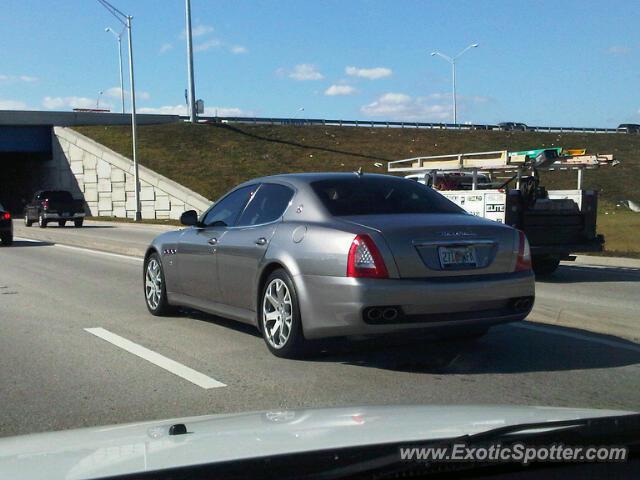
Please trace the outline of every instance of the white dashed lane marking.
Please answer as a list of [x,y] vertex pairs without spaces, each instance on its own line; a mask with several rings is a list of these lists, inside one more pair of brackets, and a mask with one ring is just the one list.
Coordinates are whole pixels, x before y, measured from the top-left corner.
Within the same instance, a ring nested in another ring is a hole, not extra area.
[[85,328],[84,330],[118,347],[176,375],[195,384],[200,387],[206,389],[225,387],[226,385],[212,378],[142,346],[135,343],[125,338],[115,334],[103,328],[98,327],[96,328]]

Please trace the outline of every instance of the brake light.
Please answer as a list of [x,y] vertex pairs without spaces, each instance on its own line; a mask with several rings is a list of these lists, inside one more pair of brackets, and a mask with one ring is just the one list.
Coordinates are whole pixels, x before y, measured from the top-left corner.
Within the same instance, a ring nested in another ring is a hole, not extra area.
[[11,214],[8,212],[4,212],[2,215],[2,219],[5,220],[10,220],[11,218]]
[[531,270],[532,266],[530,248],[529,243],[524,232],[518,230],[519,239],[519,243],[518,252],[515,269],[516,272],[521,271],[526,271]]
[[349,250],[347,262],[347,277],[385,278],[388,278],[388,273],[385,264],[379,251],[372,239],[367,235],[357,235],[352,242]]

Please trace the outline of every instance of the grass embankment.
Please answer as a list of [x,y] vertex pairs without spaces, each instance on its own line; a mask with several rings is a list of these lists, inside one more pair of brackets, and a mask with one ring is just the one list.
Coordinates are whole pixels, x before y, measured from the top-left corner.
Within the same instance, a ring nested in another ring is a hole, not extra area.
[[[622,163],[616,167],[607,167],[585,172],[585,187],[599,190],[600,202],[599,231],[607,237],[607,251],[613,254],[634,254],[640,256],[640,244],[636,239],[640,231],[640,215],[614,207],[622,199],[640,200],[640,135],[472,131],[305,126],[197,125],[180,123],[139,127],[139,159],[142,164],[188,187],[210,199],[214,199],[236,184],[251,178],[278,173],[316,171],[355,171],[361,166],[365,172],[386,172],[386,161],[419,156],[495,150],[517,150],[558,146],[587,149],[589,153],[613,153]],[[89,137],[128,157],[131,153],[130,127],[125,126],[73,127]],[[569,172],[543,173],[543,183],[548,189],[575,188],[577,174]],[[383,163],[383,168],[376,167],[374,163]]]

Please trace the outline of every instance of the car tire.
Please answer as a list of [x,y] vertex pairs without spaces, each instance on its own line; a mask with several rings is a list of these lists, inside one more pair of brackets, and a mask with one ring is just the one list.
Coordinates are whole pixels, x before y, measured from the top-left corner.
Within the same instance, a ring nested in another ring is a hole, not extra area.
[[9,246],[13,244],[13,235],[10,233],[5,233],[0,236],[0,242],[2,246]]
[[38,226],[41,228],[46,228],[47,226],[47,221],[44,217],[42,213],[38,215]]
[[58,226],[61,227],[65,227],[66,223],[66,221],[58,221]]
[[270,352],[276,356],[284,358],[302,358],[308,354],[308,343],[304,337],[297,293],[293,281],[288,273],[281,268],[271,273],[262,286],[258,311],[259,327],[265,342]]
[[150,313],[155,316],[166,316],[172,312],[172,306],[168,303],[165,282],[165,278],[161,260],[159,254],[154,252],[145,259],[143,273],[143,288],[145,299],[145,303]]
[[559,258],[550,257],[546,256],[534,256],[532,259],[532,268],[537,278],[538,277],[546,277],[552,275],[556,271],[558,267],[560,262]]
[[24,222],[26,227],[31,227],[33,223],[33,221],[29,219],[28,214],[25,212]]
[[83,220],[74,220],[74,226],[77,228],[79,228],[83,226]]

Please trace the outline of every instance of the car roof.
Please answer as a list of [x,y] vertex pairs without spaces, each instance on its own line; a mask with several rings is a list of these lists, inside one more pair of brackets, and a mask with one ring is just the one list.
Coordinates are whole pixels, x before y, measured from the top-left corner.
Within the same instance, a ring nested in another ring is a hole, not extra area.
[[[257,178],[251,180],[242,184],[244,185],[267,182],[280,182],[293,184],[297,186],[300,185],[308,185],[311,183],[322,180],[338,179],[345,178],[354,178],[360,175],[356,172],[311,172],[307,173],[301,173],[281,174]],[[363,177],[389,178],[402,179],[402,177],[382,174],[368,173],[362,173]]]

